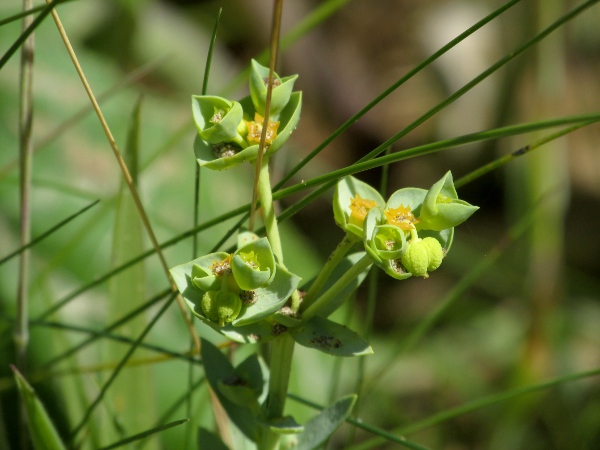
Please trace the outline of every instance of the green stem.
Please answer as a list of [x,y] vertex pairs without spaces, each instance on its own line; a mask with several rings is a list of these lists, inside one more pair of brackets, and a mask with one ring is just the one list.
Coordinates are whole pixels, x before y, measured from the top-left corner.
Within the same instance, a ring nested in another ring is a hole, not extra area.
[[372,261],[368,255],[366,255],[361,259],[322,295],[310,306],[302,313],[302,321],[305,322],[312,318],[315,314],[338,294],[343,289],[351,282],[355,280],[358,276],[372,264]]
[[283,266],[283,256],[281,242],[274,210],[273,199],[271,188],[268,163],[269,163],[269,155],[264,155],[261,163],[259,180],[258,183],[258,190],[261,206],[263,213],[266,231],[267,236],[273,252],[277,258],[279,263]]
[[346,234],[345,236],[329,257],[327,261],[308,291],[304,298],[303,305],[302,305],[304,309],[308,308],[314,300],[315,296],[320,292],[330,275],[344,257],[357,241],[357,238],[352,234]]

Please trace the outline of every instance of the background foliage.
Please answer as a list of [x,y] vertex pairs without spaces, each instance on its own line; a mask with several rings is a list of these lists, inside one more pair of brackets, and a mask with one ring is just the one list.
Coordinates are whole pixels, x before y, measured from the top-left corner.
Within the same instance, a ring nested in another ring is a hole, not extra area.
[[[598,257],[600,213],[600,127],[591,124],[461,188],[460,197],[482,208],[456,234],[454,247],[444,265],[429,278],[402,282],[380,277],[371,338],[375,355],[365,358],[366,372],[357,412],[363,421],[390,431],[402,426],[410,439],[432,448],[595,449],[600,441],[600,386],[594,377],[503,401],[410,433],[410,426],[437,413],[485,396],[600,367],[600,261]],[[120,172],[95,116],[88,114],[48,141],[72,115],[89,104],[50,17],[36,31],[34,78],[34,155],[31,216],[33,238],[97,198],[100,203],[32,248],[30,279],[31,340],[26,377],[34,385],[63,437],[75,426],[130,345],[101,339],[54,366],[47,363],[89,335],[56,327],[61,323],[98,331],[168,287],[155,256],[77,296],[58,312],[37,321],[48,309],[114,267],[151,248],[122,185]],[[102,102],[102,108],[119,145],[125,149],[132,110],[140,93],[139,191],[160,243],[192,228],[194,169],[190,95],[200,93],[206,53],[218,7],[223,9],[207,92],[240,97],[248,93],[235,76],[267,45],[271,3],[265,0],[191,1],[78,0],[59,6],[60,15],[96,95],[105,91],[142,65],[152,62],[154,68]],[[328,1],[335,11],[281,52],[279,74],[300,73],[296,86],[303,91],[304,105],[300,124],[285,151],[277,153],[275,181],[396,79],[501,4],[493,0],[396,1]],[[393,151],[498,126],[599,111],[600,7],[593,6],[396,143]],[[525,0],[466,40],[392,94],[337,139],[295,177],[295,183],[348,165],[379,145],[573,6],[575,2]],[[194,440],[198,424],[212,428],[213,420],[206,386],[194,390],[190,411],[180,399],[187,393],[189,336],[176,306],[171,306],[144,340],[180,356],[139,348],[81,434],[86,448],[96,448],[172,420],[191,416],[191,421],[144,442],[147,447],[180,448]],[[0,71],[0,207],[0,258],[18,248],[18,58],[16,54]],[[549,131],[463,147],[390,165],[388,193],[405,186],[428,187],[450,169],[456,179],[493,159],[535,142]],[[283,244],[288,269],[310,280],[343,234],[334,224],[329,192],[283,225]],[[17,396],[8,364],[15,361],[12,339],[18,266],[16,257],[0,267],[0,449],[17,443]],[[297,347],[291,393],[323,405],[356,389],[357,360],[339,360]],[[253,172],[249,166],[219,173],[201,172],[201,223],[250,201]],[[497,262],[449,303],[419,341],[405,339],[437,309],[469,271],[489,261],[509,228],[534,209],[537,215],[523,236],[506,247]],[[298,0],[284,4],[284,35],[325,2]],[[366,289],[361,289],[346,309],[337,313],[356,329],[365,331]],[[207,253],[236,220],[229,220],[199,234],[199,254]],[[113,333],[135,339],[160,306],[155,305]],[[191,240],[186,239],[164,250],[171,267],[192,258]],[[364,441],[372,436],[346,427],[335,438],[331,448]],[[0,27],[0,52],[4,52],[21,32],[17,21]],[[307,420],[315,411],[292,400],[288,406],[300,420]],[[19,1],[1,2],[0,18],[19,12]],[[378,187],[381,171],[376,168],[358,176]],[[195,366],[191,382],[202,380],[202,367]],[[199,333],[214,340],[216,336],[197,324]],[[231,351],[240,362],[249,349]],[[284,199],[284,207],[299,197]]]

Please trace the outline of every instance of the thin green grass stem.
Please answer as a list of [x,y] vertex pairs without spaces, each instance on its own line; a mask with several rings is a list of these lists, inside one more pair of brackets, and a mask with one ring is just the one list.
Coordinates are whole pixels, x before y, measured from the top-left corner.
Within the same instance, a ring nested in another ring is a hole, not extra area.
[[[355,427],[359,428],[376,435],[390,442],[396,443],[404,447],[415,450],[429,450],[428,448],[407,440],[403,437],[388,432],[382,429],[365,423],[359,420],[350,417],[346,419],[346,423],[353,425]],[[318,410],[323,411],[324,407],[299,396],[292,394],[288,394],[289,398],[297,402]]]
[[8,61],[34,31],[41,23],[52,11],[58,4],[65,2],[70,0],[53,0],[44,7],[41,12],[20,35],[13,44],[0,59],[0,71]]
[[[369,271],[367,302],[366,314],[363,322],[364,326],[363,336],[368,342],[370,340],[379,292],[379,286],[380,270],[373,266]],[[361,409],[364,398],[363,394],[365,386],[365,380],[366,366],[369,360],[366,358],[358,358],[358,367],[354,392],[357,394],[357,403],[354,408],[352,414],[353,417],[359,417],[361,413]],[[387,188],[389,180],[389,165],[383,165],[379,191],[383,199],[387,198]],[[349,445],[355,440],[356,428],[354,427],[350,429],[346,443]],[[387,155],[392,151],[388,146],[384,154]]]
[[454,93],[424,114],[400,132],[382,144],[367,155],[363,159],[371,159],[378,155],[388,147],[401,138],[405,136],[420,125],[455,101],[506,64],[542,40],[554,31],[600,0],[588,0],[561,17],[515,50],[506,55]]
[[0,266],[15,256],[21,253],[44,239],[89,209],[97,204],[101,200],[95,200],[95,201],[81,209],[75,213],[68,217],[64,219],[60,222],[46,231],[36,238],[28,242],[28,243],[1,259],[0,260]]
[[[40,6],[33,7],[8,17],[0,20],[0,26],[2,26],[30,15],[41,11],[47,8],[47,5],[38,5]],[[55,3],[66,3],[74,0],[62,0]]]
[[509,154],[499,158],[477,169],[455,181],[454,185],[457,188],[461,187],[490,172],[496,170],[515,159],[523,156],[542,146],[547,143],[566,135],[588,125],[595,123],[597,121],[591,121],[589,122],[585,122],[569,127],[545,137],[532,144],[523,147]]
[[[109,99],[125,88],[130,86],[144,77],[153,71],[168,58],[163,57],[150,62],[128,73],[125,77],[97,96],[97,100],[100,104]],[[46,135],[36,141],[33,151],[36,154],[45,148],[56,139],[82,120],[93,111],[93,106],[88,103],[79,109]],[[4,165],[0,170],[0,179],[7,175],[18,165],[18,161],[14,160]],[[186,132],[190,128],[186,127]],[[177,131],[174,136],[178,136]]]
[[[20,71],[19,76],[19,163],[19,230],[21,247],[25,247],[31,240],[31,187],[33,156],[33,69],[35,43],[33,34],[29,34],[21,47]],[[20,253],[19,262],[16,301],[16,310],[17,316],[13,335],[17,367],[23,373],[27,373],[27,357],[29,342],[29,288],[30,256],[29,250],[25,250]],[[24,398],[19,404],[19,425],[20,447],[25,450],[29,447],[31,438],[28,431],[27,407]],[[22,19],[22,27],[23,33],[32,26],[33,21],[29,15]],[[23,10],[32,8],[32,0],[23,0]]]
[[71,441],[75,439],[79,433],[87,423],[96,407],[100,404],[107,391],[122,369],[148,333],[176,298],[174,293],[148,324],[136,340],[134,344],[130,346],[127,352],[118,365],[113,371],[96,398],[89,406],[80,422],[75,426],[70,434]]
[[136,441],[144,439],[152,435],[185,423],[189,422],[189,418],[178,420],[159,426],[138,434],[132,436],[105,447],[100,448],[99,450],[107,450],[116,448],[121,447]]
[[[163,424],[186,402],[189,395],[188,391],[187,391],[174,401],[171,405],[161,416],[157,422],[157,427]],[[203,377],[201,377],[188,389],[193,393],[200,387],[205,383],[206,379]],[[139,443],[138,442],[137,450],[139,450],[145,446],[147,442],[145,440]]]
[[[462,298],[471,286],[488,270],[493,266],[509,246],[523,235],[533,224],[539,211],[536,210],[524,216],[513,226],[507,232],[490,251],[486,252],[485,257],[475,264],[472,269],[463,276],[459,281],[438,304],[439,305],[421,321],[408,336],[402,339],[395,339],[398,343],[391,352],[398,360],[417,344],[455,302]],[[383,380],[388,371],[394,367],[394,361],[392,360],[383,365],[373,374],[365,385],[368,389],[365,395]]]
[[276,186],[274,190],[278,189],[294,176],[304,166],[332,142],[336,138],[399,87],[465,39],[507,10],[522,0],[511,0],[484,18],[449,42],[391,85],[343,124],[293,168],[288,172]]
[[[478,132],[415,147],[373,159],[377,155],[386,149],[382,145],[352,165],[328,173],[277,191],[273,193],[273,198],[277,200],[313,187],[337,180],[346,176],[392,163],[464,145],[470,143],[498,139],[531,132],[551,127],[561,126],[581,122],[595,122],[600,121],[600,113],[593,113],[565,118],[553,119],[509,126]],[[386,142],[389,146],[402,136],[397,135]]]
[[[552,388],[568,383],[591,377],[600,375],[600,368],[596,369],[577,373],[555,378],[548,381],[532,385],[518,387],[494,394],[489,395],[462,405],[433,415],[425,419],[412,424],[396,428],[393,433],[405,435],[411,434],[416,432],[464,415],[474,411],[516,398]],[[386,439],[377,437],[346,449],[349,450],[367,450],[382,444]]]
[[345,256],[356,243],[359,240],[354,235],[347,233],[328,258],[325,264],[306,294],[303,301],[303,308],[308,308],[314,301],[316,296],[321,290],[331,274]]
[[320,296],[307,308],[302,313],[302,322],[305,322],[311,319],[323,307],[328,303],[351,282],[355,280],[358,276],[372,264],[372,261],[368,255],[366,255],[355,264],[337,281],[325,292]]
[[77,344],[61,354],[56,356],[42,366],[42,369],[49,369],[59,362],[79,351],[99,338],[109,333],[113,330],[128,322],[139,315],[158,302],[163,299],[171,293],[170,288],[156,295],[143,304],[116,321],[99,331],[89,338]]

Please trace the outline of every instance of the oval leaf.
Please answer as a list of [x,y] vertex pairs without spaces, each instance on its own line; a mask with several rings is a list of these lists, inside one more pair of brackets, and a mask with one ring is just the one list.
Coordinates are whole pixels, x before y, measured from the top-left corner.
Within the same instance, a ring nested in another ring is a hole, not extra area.
[[315,316],[307,322],[297,327],[289,329],[290,334],[297,343],[303,346],[316,349],[331,355],[348,357],[372,354],[373,351],[368,342],[347,327],[329,320],[320,316]]

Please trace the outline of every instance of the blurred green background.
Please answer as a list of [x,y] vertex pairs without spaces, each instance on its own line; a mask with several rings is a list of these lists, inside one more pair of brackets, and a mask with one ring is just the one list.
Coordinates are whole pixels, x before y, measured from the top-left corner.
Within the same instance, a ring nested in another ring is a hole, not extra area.
[[[456,234],[454,246],[441,269],[428,278],[396,282],[381,275],[371,340],[376,354],[366,359],[365,395],[357,413],[363,421],[392,431],[485,395],[600,366],[600,127],[592,124],[460,189],[460,197],[482,208]],[[194,173],[190,95],[200,93],[207,50],[217,10],[223,7],[207,92],[237,98],[247,95],[246,82],[235,77],[268,45],[272,5],[268,0],[77,0],[57,9],[96,96],[148,63],[154,68],[100,103],[119,147],[124,148],[132,109],[142,93],[139,192],[160,243],[192,228]],[[36,31],[34,75],[34,154],[31,217],[33,238],[95,199],[101,203],[34,247],[31,252],[30,317],[35,320],[52,306],[116,265],[152,248],[126,195],[120,199],[121,173],[96,117],[90,113],[48,141],[69,118],[89,102],[50,17]],[[364,105],[433,52],[503,3],[490,0],[377,0],[336,1],[288,0],[284,5],[282,31],[284,35],[325,3],[339,8],[281,52],[277,69],[281,75],[300,74],[296,87],[304,92],[301,122],[286,149],[276,156],[272,178],[277,180]],[[499,126],[598,111],[600,103],[600,7],[593,6],[395,144],[393,151]],[[330,145],[293,179],[296,183],[350,164],[396,133],[576,4],[565,0],[523,1],[449,52],[388,97]],[[600,382],[593,377],[494,405],[406,436],[434,449],[600,449]],[[131,359],[140,365],[125,368],[81,436],[83,448],[97,448],[167,421],[189,416],[184,404],[176,402],[188,389],[189,363],[140,348]],[[103,339],[50,369],[43,365],[87,337],[85,333],[64,330],[32,323],[26,376],[33,383],[63,436],[77,423],[129,345]],[[169,286],[155,255],[132,269],[79,295],[47,320],[99,330]],[[0,71],[0,258],[19,247],[18,122],[18,58],[16,54]],[[428,187],[450,169],[457,178],[500,156],[515,151],[551,132],[547,131],[488,143],[474,144],[391,165],[388,193],[405,186]],[[282,225],[285,260],[291,270],[309,281],[342,237],[332,218],[330,192]],[[0,267],[0,448],[13,448],[17,441],[17,396],[7,364],[15,362],[12,334],[18,275],[18,257]],[[339,382],[335,359],[297,346],[291,392],[321,404],[355,390],[357,360],[343,360]],[[218,173],[201,171],[200,223],[250,202],[253,172],[249,165]],[[419,342],[401,354],[406,337],[437,307],[465,274],[483,262],[512,225],[534,209],[537,217],[524,236],[508,246],[499,260],[446,310]],[[146,448],[192,448],[197,425],[214,426],[206,385],[192,395],[191,422],[145,441]],[[174,304],[144,340],[181,354],[189,351],[189,335]],[[358,331],[365,330],[366,289],[336,316]],[[207,253],[236,221],[227,221],[199,234],[199,253]],[[164,250],[171,267],[193,258],[190,238]],[[331,441],[330,448],[346,448],[371,436],[345,427]],[[157,305],[114,333],[135,338],[157,309]],[[0,27],[0,52],[4,53],[21,32],[19,22]],[[0,19],[19,12],[20,2],[9,0],[0,3]],[[304,422],[315,412],[289,400],[289,410]],[[378,187],[381,170],[371,170],[357,175]],[[238,348],[233,357],[239,361],[250,349]],[[203,377],[199,365],[192,371],[194,381]],[[201,335],[219,338],[196,324]],[[375,448],[398,448],[397,444],[380,444]],[[299,198],[284,199],[283,208]]]

